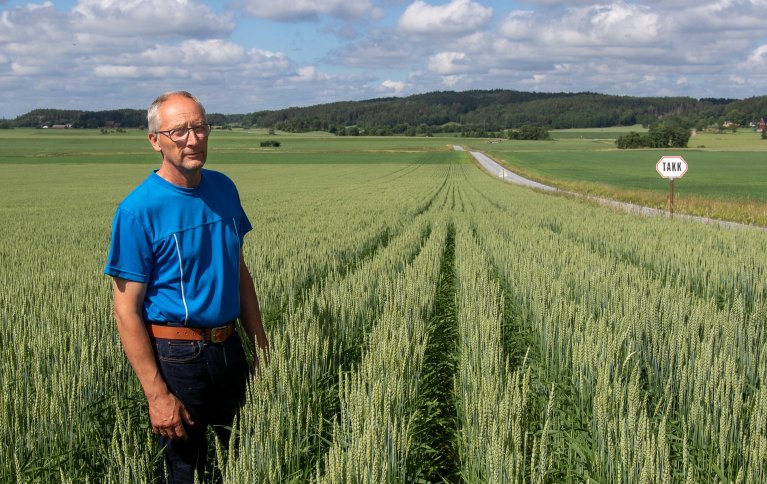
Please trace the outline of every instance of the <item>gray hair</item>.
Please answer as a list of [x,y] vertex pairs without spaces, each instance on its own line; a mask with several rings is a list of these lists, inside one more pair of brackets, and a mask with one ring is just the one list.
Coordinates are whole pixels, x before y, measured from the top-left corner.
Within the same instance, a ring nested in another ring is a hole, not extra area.
[[148,132],[156,132],[160,129],[161,121],[159,111],[162,104],[170,97],[179,96],[185,97],[192,100],[197,103],[200,107],[204,116],[205,116],[205,109],[199,100],[189,92],[185,91],[171,91],[163,94],[156,98],[154,102],[150,106],[147,111]]

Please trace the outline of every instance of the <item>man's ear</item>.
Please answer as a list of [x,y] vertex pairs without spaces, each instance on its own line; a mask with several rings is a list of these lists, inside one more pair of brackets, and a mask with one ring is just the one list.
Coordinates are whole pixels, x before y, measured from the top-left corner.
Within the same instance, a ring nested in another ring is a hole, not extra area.
[[162,152],[162,148],[159,141],[159,137],[157,133],[149,133],[148,138],[151,145],[153,149],[157,152]]

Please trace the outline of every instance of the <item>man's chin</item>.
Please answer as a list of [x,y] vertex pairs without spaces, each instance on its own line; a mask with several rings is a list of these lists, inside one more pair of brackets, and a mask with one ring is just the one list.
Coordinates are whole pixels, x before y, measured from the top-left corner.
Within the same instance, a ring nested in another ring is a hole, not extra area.
[[185,158],[184,163],[185,167],[191,170],[195,170],[199,169],[203,167],[206,161],[204,158],[200,159],[192,158]]

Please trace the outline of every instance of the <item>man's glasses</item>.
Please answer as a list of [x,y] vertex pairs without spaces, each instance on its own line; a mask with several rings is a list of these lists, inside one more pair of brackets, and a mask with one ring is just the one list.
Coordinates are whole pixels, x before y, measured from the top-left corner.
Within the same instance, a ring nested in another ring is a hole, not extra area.
[[156,133],[165,135],[173,141],[177,143],[184,143],[187,141],[190,131],[193,131],[196,137],[201,139],[207,137],[211,130],[211,124],[204,124],[202,125],[194,126],[161,131],[156,131]]

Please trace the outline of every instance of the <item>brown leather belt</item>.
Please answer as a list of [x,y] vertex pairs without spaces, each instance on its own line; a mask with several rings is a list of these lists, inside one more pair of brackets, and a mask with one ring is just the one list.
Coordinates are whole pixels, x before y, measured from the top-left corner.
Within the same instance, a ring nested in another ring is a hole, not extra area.
[[215,343],[220,343],[225,341],[234,333],[234,322],[219,327],[211,328],[197,328],[178,326],[170,326],[161,324],[147,323],[146,326],[150,338],[183,340],[192,341],[207,341]]

